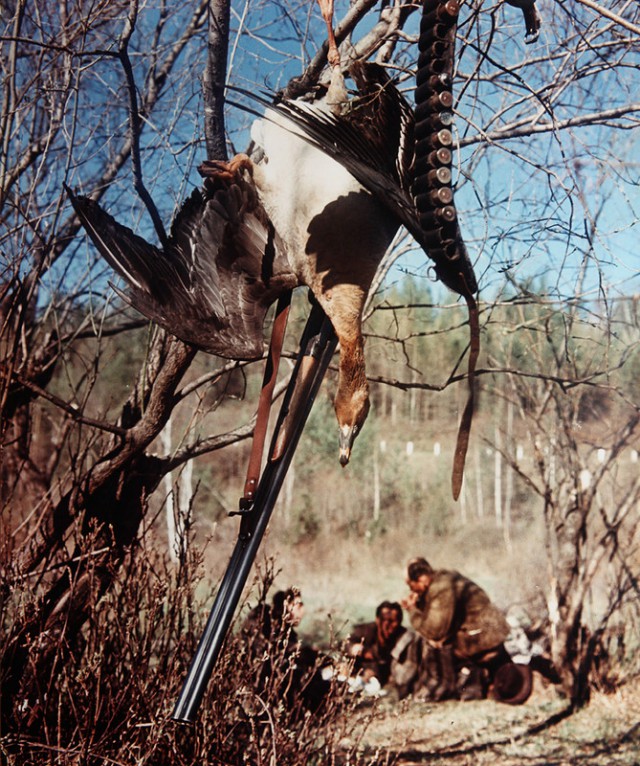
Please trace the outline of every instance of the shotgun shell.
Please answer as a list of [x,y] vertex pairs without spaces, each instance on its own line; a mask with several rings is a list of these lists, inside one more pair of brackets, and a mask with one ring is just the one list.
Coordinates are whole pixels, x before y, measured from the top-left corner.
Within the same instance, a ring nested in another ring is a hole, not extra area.
[[440,251],[449,244],[455,244],[452,232],[446,231],[443,227],[433,229],[424,229],[420,244],[428,249],[430,256],[433,251]]
[[430,190],[425,194],[418,194],[415,199],[416,207],[421,211],[425,211],[429,208],[433,208],[440,209],[444,206],[449,205],[453,199],[453,193],[450,187],[443,186],[438,188]]
[[427,174],[428,182],[434,185],[439,184],[446,185],[451,183],[452,177],[451,170],[447,167],[441,167],[430,170]]
[[425,231],[440,228],[446,224],[453,223],[457,217],[454,205],[448,205],[441,208],[437,208],[430,210],[419,211],[419,216],[422,227]]
[[416,178],[428,173],[433,167],[448,166],[452,163],[452,152],[445,147],[441,147],[436,150],[429,152],[423,156],[416,156],[414,174]]
[[448,23],[437,23],[431,26],[427,25],[421,26],[419,40],[419,49],[422,50],[422,46],[427,46],[433,41],[439,41],[446,40],[455,36],[455,25]]
[[452,41],[446,40],[435,40],[429,44],[420,46],[420,50],[418,60],[418,67],[433,59],[450,59],[453,52]]
[[418,117],[419,110],[429,109],[429,113],[443,109],[450,109],[453,105],[453,96],[451,92],[447,90],[443,90],[439,92],[435,92],[428,82],[417,88],[416,88],[414,96],[416,104],[416,119],[422,119]]
[[428,10],[426,4],[421,19],[421,33],[423,28],[429,28],[440,22],[447,24],[455,23],[459,13],[459,4],[454,0],[447,0],[447,2],[441,3],[437,3],[432,9]]
[[428,82],[430,87],[435,93],[443,90],[451,90],[452,82],[452,78],[449,72],[434,73],[426,68],[422,69],[418,67],[416,75],[416,85],[419,87]]
[[415,155],[418,157],[424,153],[428,153],[432,148],[447,147],[452,145],[452,132],[446,129],[441,129],[424,138],[419,139],[416,143],[415,148]]

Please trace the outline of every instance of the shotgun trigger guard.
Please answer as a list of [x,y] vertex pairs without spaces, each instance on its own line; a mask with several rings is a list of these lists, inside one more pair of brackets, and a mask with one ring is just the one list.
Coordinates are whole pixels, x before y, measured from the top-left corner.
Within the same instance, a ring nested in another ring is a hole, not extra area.
[[254,508],[254,497],[241,497],[239,500],[239,505],[238,510],[234,511],[229,511],[227,516],[243,516],[248,514],[252,512]]
[[[305,395],[292,403],[293,388],[300,384],[296,373],[289,383],[281,409],[285,401],[294,405],[292,421],[293,429],[285,441],[283,453],[277,461],[267,461],[256,487],[249,481],[245,486],[245,493],[240,503],[240,530],[231,558],[217,592],[209,617],[186,676],[172,715],[173,720],[182,723],[193,723],[230,627],[243,590],[263,537],[310,410],[338,342],[331,324],[317,305],[308,318],[301,345],[306,347],[308,355],[314,353],[315,361],[309,365],[314,368],[305,388]],[[299,353],[298,363],[302,360]]]

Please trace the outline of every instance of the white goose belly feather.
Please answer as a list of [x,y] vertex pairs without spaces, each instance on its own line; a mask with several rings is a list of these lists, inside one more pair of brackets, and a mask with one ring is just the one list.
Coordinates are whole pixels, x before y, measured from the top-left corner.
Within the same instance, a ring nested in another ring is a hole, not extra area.
[[298,135],[296,126],[276,113],[272,118],[254,122],[251,133],[254,143],[261,149],[259,161],[254,163],[253,177],[261,203],[279,235],[291,268],[300,284],[308,285],[326,309],[328,291],[338,283],[356,285],[366,293],[378,266],[400,224],[380,202],[339,163]]

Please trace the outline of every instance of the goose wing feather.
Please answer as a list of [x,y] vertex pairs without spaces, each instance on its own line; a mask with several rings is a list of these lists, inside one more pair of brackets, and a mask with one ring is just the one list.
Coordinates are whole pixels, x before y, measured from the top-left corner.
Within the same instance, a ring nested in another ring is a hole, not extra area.
[[68,193],[82,224],[102,256],[127,283],[127,290],[117,292],[137,310],[183,340],[214,354],[233,359],[255,359],[263,354],[263,325],[267,308],[285,289],[289,289],[291,280],[286,273],[270,281],[264,279],[264,259],[279,246],[264,216],[257,210],[248,210],[242,187],[233,183],[211,191],[195,190],[182,206],[174,220],[166,248],[162,250],[147,242],[103,210],[91,199]]

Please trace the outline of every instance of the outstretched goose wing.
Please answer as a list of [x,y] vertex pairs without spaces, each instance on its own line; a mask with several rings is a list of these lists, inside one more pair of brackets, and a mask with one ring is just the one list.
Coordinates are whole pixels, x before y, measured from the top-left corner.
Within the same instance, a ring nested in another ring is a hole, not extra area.
[[127,284],[127,292],[120,295],[137,310],[181,339],[214,354],[233,359],[254,359],[263,354],[263,324],[267,308],[288,285],[284,276],[271,280],[278,243],[264,212],[248,205],[247,189],[237,182],[211,189],[213,182],[207,179],[204,190],[196,190],[185,202],[175,218],[166,248],[162,250],[147,242],[103,210],[91,199],[74,195],[68,190],[74,208],[91,239],[101,254]]
[[[478,284],[456,220],[448,227],[452,229],[451,243],[446,251],[442,249],[439,237],[433,238],[436,248],[419,220],[411,192],[413,147],[413,111],[386,75],[382,76],[372,64],[365,64],[369,69],[354,74],[362,96],[355,100],[355,107],[344,114],[337,115],[315,104],[299,101],[280,100],[272,103],[253,93],[245,92],[249,97],[260,102],[266,112],[266,117],[285,127],[343,165],[353,176],[396,216],[434,262],[437,275],[449,288],[463,295],[476,292]],[[372,85],[376,90],[376,98],[372,97]]]
[[[236,87],[232,89],[261,104],[264,115],[244,104],[236,103],[239,108],[280,125],[343,165],[357,180],[407,225],[413,225],[414,207],[410,195],[410,168],[413,138],[412,133],[413,113],[388,77],[384,75],[386,83],[379,82],[375,94],[371,83],[359,68],[360,77],[356,76],[362,95],[352,101],[347,114],[337,115],[322,106],[304,101],[279,100],[271,101],[255,93]],[[365,64],[369,69],[375,65]],[[370,87],[363,87],[366,81]]]

